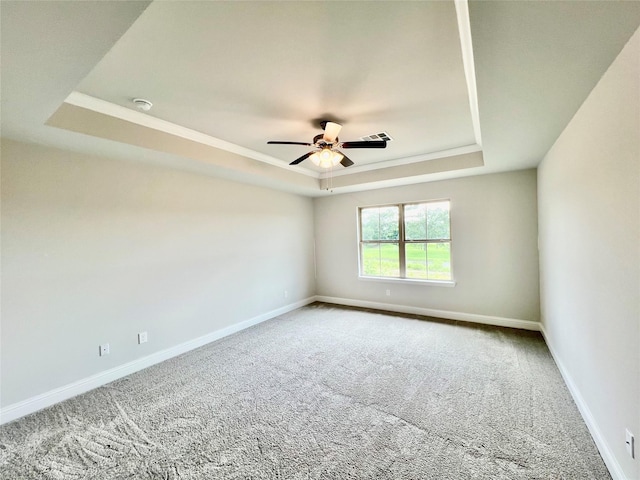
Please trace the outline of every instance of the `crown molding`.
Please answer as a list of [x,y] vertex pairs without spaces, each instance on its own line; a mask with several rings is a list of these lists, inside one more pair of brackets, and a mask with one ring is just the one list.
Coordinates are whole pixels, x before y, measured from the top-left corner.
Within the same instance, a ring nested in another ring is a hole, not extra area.
[[65,99],[66,103],[93,111],[129,122],[202,144],[223,150],[301,174],[318,179],[320,173],[294,167],[283,163],[282,161],[270,156],[217,138],[138,111],[115,104],[75,91]]
[[475,68],[468,4],[468,0],[455,0],[455,4],[463,63],[467,86],[471,117],[473,126],[476,143],[481,146],[482,144],[477,96]]
[[377,170],[391,167],[400,166],[416,163],[462,155],[470,153],[481,152],[482,150],[481,146],[476,144],[464,146],[435,152],[426,153],[408,157],[352,167],[347,171],[340,170],[338,171],[333,170],[320,173],[319,179],[325,179]]
[[174,123],[149,115],[145,113],[75,91],[65,99],[65,103],[92,111],[192,141],[236,154],[287,170],[320,180],[346,175],[351,175],[375,170],[444,158],[482,151],[481,145],[477,144],[468,145],[440,151],[422,154],[353,167],[346,170],[330,170],[319,172],[289,165],[276,158]]

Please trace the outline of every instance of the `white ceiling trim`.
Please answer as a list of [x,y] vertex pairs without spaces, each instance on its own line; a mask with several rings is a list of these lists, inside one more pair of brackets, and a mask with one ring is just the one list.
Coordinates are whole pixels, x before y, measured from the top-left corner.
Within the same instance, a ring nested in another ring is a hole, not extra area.
[[482,146],[474,144],[446,150],[407,157],[399,159],[352,167],[347,170],[329,171],[325,171],[320,174],[321,179],[359,173],[386,168],[439,159],[465,154],[478,152],[482,151]]
[[474,60],[472,42],[468,5],[468,0],[455,0],[455,4],[457,17],[463,63],[467,86],[472,121],[476,143],[481,146],[482,144],[476,86],[475,64]]
[[66,98],[65,103],[106,115],[159,131],[243,156],[317,179],[323,179],[337,176],[355,174],[385,168],[443,158],[481,151],[480,145],[476,144],[459,147],[442,151],[428,153],[349,168],[348,170],[315,172],[307,169],[288,165],[280,160],[270,156],[167,121],[146,114],[139,111],[108,102],[95,97],[74,91]]
[[291,166],[273,157],[264,154],[208,135],[149,115],[75,91],[66,98],[65,103],[80,107],[136,124],[167,133],[179,137],[246,157],[288,170],[315,178],[319,178],[321,174],[305,169]]

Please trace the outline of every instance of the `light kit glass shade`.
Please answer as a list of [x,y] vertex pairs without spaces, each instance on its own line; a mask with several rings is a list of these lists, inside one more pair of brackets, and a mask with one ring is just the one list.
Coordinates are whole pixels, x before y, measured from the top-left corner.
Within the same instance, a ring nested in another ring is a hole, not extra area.
[[310,158],[315,165],[324,168],[329,168],[338,165],[344,157],[343,155],[328,148],[323,148],[322,150],[311,155]]
[[323,138],[326,142],[331,143],[337,142],[336,141],[339,133],[342,127],[341,125],[333,122],[327,122],[324,128],[324,133]]

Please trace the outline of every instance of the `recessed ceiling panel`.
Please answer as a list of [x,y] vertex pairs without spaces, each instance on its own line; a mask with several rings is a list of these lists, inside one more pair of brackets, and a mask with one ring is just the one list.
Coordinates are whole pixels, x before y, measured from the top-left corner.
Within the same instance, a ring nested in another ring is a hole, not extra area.
[[[308,142],[321,131],[312,121],[328,115],[343,122],[340,140],[357,140],[374,132],[385,131],[395,139],[383,150],[349,150],[349,157],[358,165],[400,159],[475,144],[454,2],[154,2],[76,89],[80,92],[116,104],[133,108],[132,99],[140,96],[154,103],[150,115],[277,158],[286,164],[306,152],[303,146],[266,145],[269,139]],[[312,162],[303,162],[300,168],[313,168]]]

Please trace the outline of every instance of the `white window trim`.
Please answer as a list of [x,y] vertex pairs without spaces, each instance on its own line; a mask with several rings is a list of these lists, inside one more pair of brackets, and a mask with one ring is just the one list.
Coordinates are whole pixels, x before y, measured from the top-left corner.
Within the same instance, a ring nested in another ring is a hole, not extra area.
[[439,287],[455,287],[458,283],[454,280],[436,280],[414,279],[403,278],[393,277],[378,277],[358,275],[358,280],[365,281],[388,283],[397,284],[397,283],[408,284],[416,284],[432,286]]

